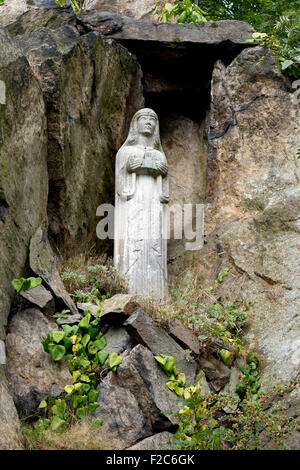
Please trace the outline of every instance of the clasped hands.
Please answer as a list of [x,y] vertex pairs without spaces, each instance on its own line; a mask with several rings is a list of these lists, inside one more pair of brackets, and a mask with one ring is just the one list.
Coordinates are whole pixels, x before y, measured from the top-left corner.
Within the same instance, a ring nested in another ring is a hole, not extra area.
[[[141,156],[131,155],[128,160],[127,167],[128,171],[130,172],[134,172],[139,168],[142,166],[143,160],[143,156]],[[159,160],[155,160],[155,165],[156,163],[157,168],[162,175],[162,176],[166,176],[168,172],[168,165],[165,163]]]

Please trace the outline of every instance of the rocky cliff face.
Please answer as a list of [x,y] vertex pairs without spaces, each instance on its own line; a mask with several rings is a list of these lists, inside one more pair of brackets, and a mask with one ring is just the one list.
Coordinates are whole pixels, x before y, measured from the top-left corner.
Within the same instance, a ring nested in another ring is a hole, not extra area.
[[[234,301],[239,297],[253,302],[247,334],[248,347],[258,351],[264,366],[262,378],[264,386],[297,377],[300,362],[299,325],[299,204],[299,164],[295,156],[299,147],[299,105],[293,103],[291,88],[282,75],[269,52],[262,48],[249,48],[246,41],[253,29],[242,22],[218,22],[200,27],[189,25],[159,25],[107,13],[99,15],[101,5],[76,17],[70,8],[60,9],[50,2],[34,0],[34,5],[10,3],[10,10],[0,7],[0,79],[6,83],[6,104],[0,104],[0,325],[0,340],[5,340],[5,329],[14,292],[10,285],[12,279],[30,273],[28,256],[30,241],[40,225],[60,250],[84,250],[90,241],[95,242],[96,208],[101,202],[113,202],[114,186],[114,157],[126,134],[132,114],[145,104],[158,110],[163,144],[169,161],[172,202],[205,202],[205,238],[203,248],[197,252],[184,252],[182,244],[171,243],[169,249],[170,272],[196,268],[201,276],[202,286],[209,286],[224,267],[231,268],[223,288]],[[0,363],[1,394],[0,407],[0,428],[16,421],[14,408],[5,377],[5,355],[1,354]],[[23,446],[16,423],[0,446],[10,448]],[[299,413],[297,389],[288,404]],[[16,335],[11,322],[10,335]],[[107,378],[107,389],[113,386]],[[4,413],[3,402],[9,403]]]
[[[239,294],[242,298],[254,301],[250,325],[247,337],[249,347],[260,351],[265,361],[263,379],[264,383],[284,381],[296,376],[299,372],[300,349],[299,338],[299,243],[299,182],[300,170],[296,155],[299,146],[300,106],[292,103],[292,95],[286,81],[278,70],[270,53],[260,47],[243,51],[227,68],[219,61],[215,66],[212,84],[212,104],[210,118],[209,139],[211,150],[208,161],[208,189],[206,213],[206,247],[198,254],[203,276],[213,278],[225,265],[231,265],[235,275],[241,277],[241,290]],[[226,287],[238,284],[234,274]],[[208,253],[214,257],[207,260]]]

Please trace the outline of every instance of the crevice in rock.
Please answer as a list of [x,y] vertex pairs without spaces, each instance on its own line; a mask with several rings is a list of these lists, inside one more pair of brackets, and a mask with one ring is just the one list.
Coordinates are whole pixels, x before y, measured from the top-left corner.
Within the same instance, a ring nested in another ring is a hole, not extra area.
[[273,286],[274,285],[282,285],[282,283],[278,281],[273,280],[273,279],[268,276],[262,274],[255,271],[254,274],[262,279],[268,284]]

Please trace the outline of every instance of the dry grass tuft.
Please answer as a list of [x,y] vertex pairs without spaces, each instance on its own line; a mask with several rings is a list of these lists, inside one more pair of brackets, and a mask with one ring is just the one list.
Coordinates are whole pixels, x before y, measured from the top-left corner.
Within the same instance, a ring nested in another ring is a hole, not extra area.
[[95,429],[91,429],[89,422],[85,420],[73,423],[68,430],[59,432],[59,431],[54,432],[50,429],[44,430],[40,428],[35,428],[29,425],[23,425],[23,432],[28,450],[118,450],[122,448],[122,443],[113,437],[102,427]]

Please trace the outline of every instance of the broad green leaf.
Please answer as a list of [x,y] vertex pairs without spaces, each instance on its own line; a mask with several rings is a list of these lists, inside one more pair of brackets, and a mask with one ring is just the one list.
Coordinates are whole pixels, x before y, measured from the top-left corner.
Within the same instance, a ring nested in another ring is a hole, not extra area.
[[65,337],[64,336],[63,341],[64,345],[66,349],[66,351],[70,348],[72,347],[72,342],[71,338]]
[[166,384],[167,388],[172,391],[174,391],[177,384],[177,382],[172,380],[173,381],[168,381]]
[[71,394],[74,390],[74,385],[67,385],[64,387],[64,391],[65,390],[67,394]]
[[184,373],[180,373],[179,375],[178,373],[177,380],[178,384],[182,386],[185,385],[186,381],[186,377]]
[[90,425],[91,429],[95,429],[101,427],[102,423],[102,421],[98,418],[96,418],[90,421]]
[[85,315],[82,319],[78,325],[80,327],[88,327],[89,325],[89,324],[91,317],[91,313],[89,313]]
[[64,346],[51,343],[48,345],[49,352],[51,356],[54,361],[58,361],[62,359],[66,351],[66,350]]
[[88,382],[88,383],[90,382],[90,378],[86,375],[85,376],[84,374],[80,376],[80,380],[84,382]]
[[51,419],[51,429],[54,431],[58,430],[61,426],[65,424],[65,420],[55,415]]
[[281,69],[284,70],[288,68],[289,67],[294,64],[294,61],[292,60],[284,60],[281,64]]
[[219,354],[221,359],[225,365],[227,365],[229,360],[232,355],[233,354],[229,351],[225,349],[223,349],[219,351]]
[[82,408],[78,408],[76,411],[76,416],[78,419],[82,419],[86,418],[87,413],[88,409],[88,407],[84,407]]
[[21,288],[22,290],[23,282],[26,280],[23,278],[19,278],[21,279],[14,279],[11,283],[14,288],[17,292],[20,292]]
[[40,403],[38,408],[46,408],[47,406],[47,402],[44,400],[43,399]]
[[93,412],[100,406],[99,403],[90,403],[88,406],[88,411]]
[[111,353],[109,357],[108,364],[109,368],[114,372],[116,372],[118,365],[122,363],[122,356],[120,356],[116,353],[115,352]]
[[63,331],[52,331],[51,336],[51,340],[56,343],[59,343],[65,336],[65,332]]
[[107,344],[107,342],[105,336],[100,337],[102,338],[96,340],[95,343],[96,346],[99,351],[103,349]]
[[98,393],[95,389],[94,389],[90,390],[90,391],[88,395],[89,403],[93,403],[97,401],[99,395],[99,391]]
[[96,354],[98,350],[97,345],[96,346],[95,342],[89,342],[88,346],[88,350],[89,354]]
[[35,287],[36,287],[42,283],[42,279],[40,277],[34,278],[36,277],[31,277],[29,278],[24,280],[22,287],[23,291],[27,291]]
[[76,391],[78,391],[82,388],[83,390],[83,385],[85,385],[80,382],[78,382],[74,384],[74,387]]
[[99,363],[102,367],[106,361],[109,355],[109,352],[104,350],[103,350],[99,352],[98,352],[96,357],[97,357],[98,364]]
[[72,400],[72,404],[75,409],[81,404],[83,400],[83,396],[81,395],[74,395]]
[[77,325],[69,326],[71,325],[64,324],[66,325],[62,325],[62,329],[63,329],[66,335],[66,336],[70,337],[76,335],[79,329]]
[[184,387],[181,387],[177,385],[178,386],[175,386],[174,390],[177,395],[181,397],[184,395],[184,389],[185,391]]
[[85,393],[89,392],[89,391],[91,387],[89,384],[85,383],[83,384],[82,385],[82,389]]
[[82,373],[78,370],[74,371],[72,375],[73,379],[73,383],[75,383],[79,378],[81,374]]
[[81,342],[84,347],[86,347],[86,346],[90,339],[90,335],[89,334],[85,334],[82,339]]

